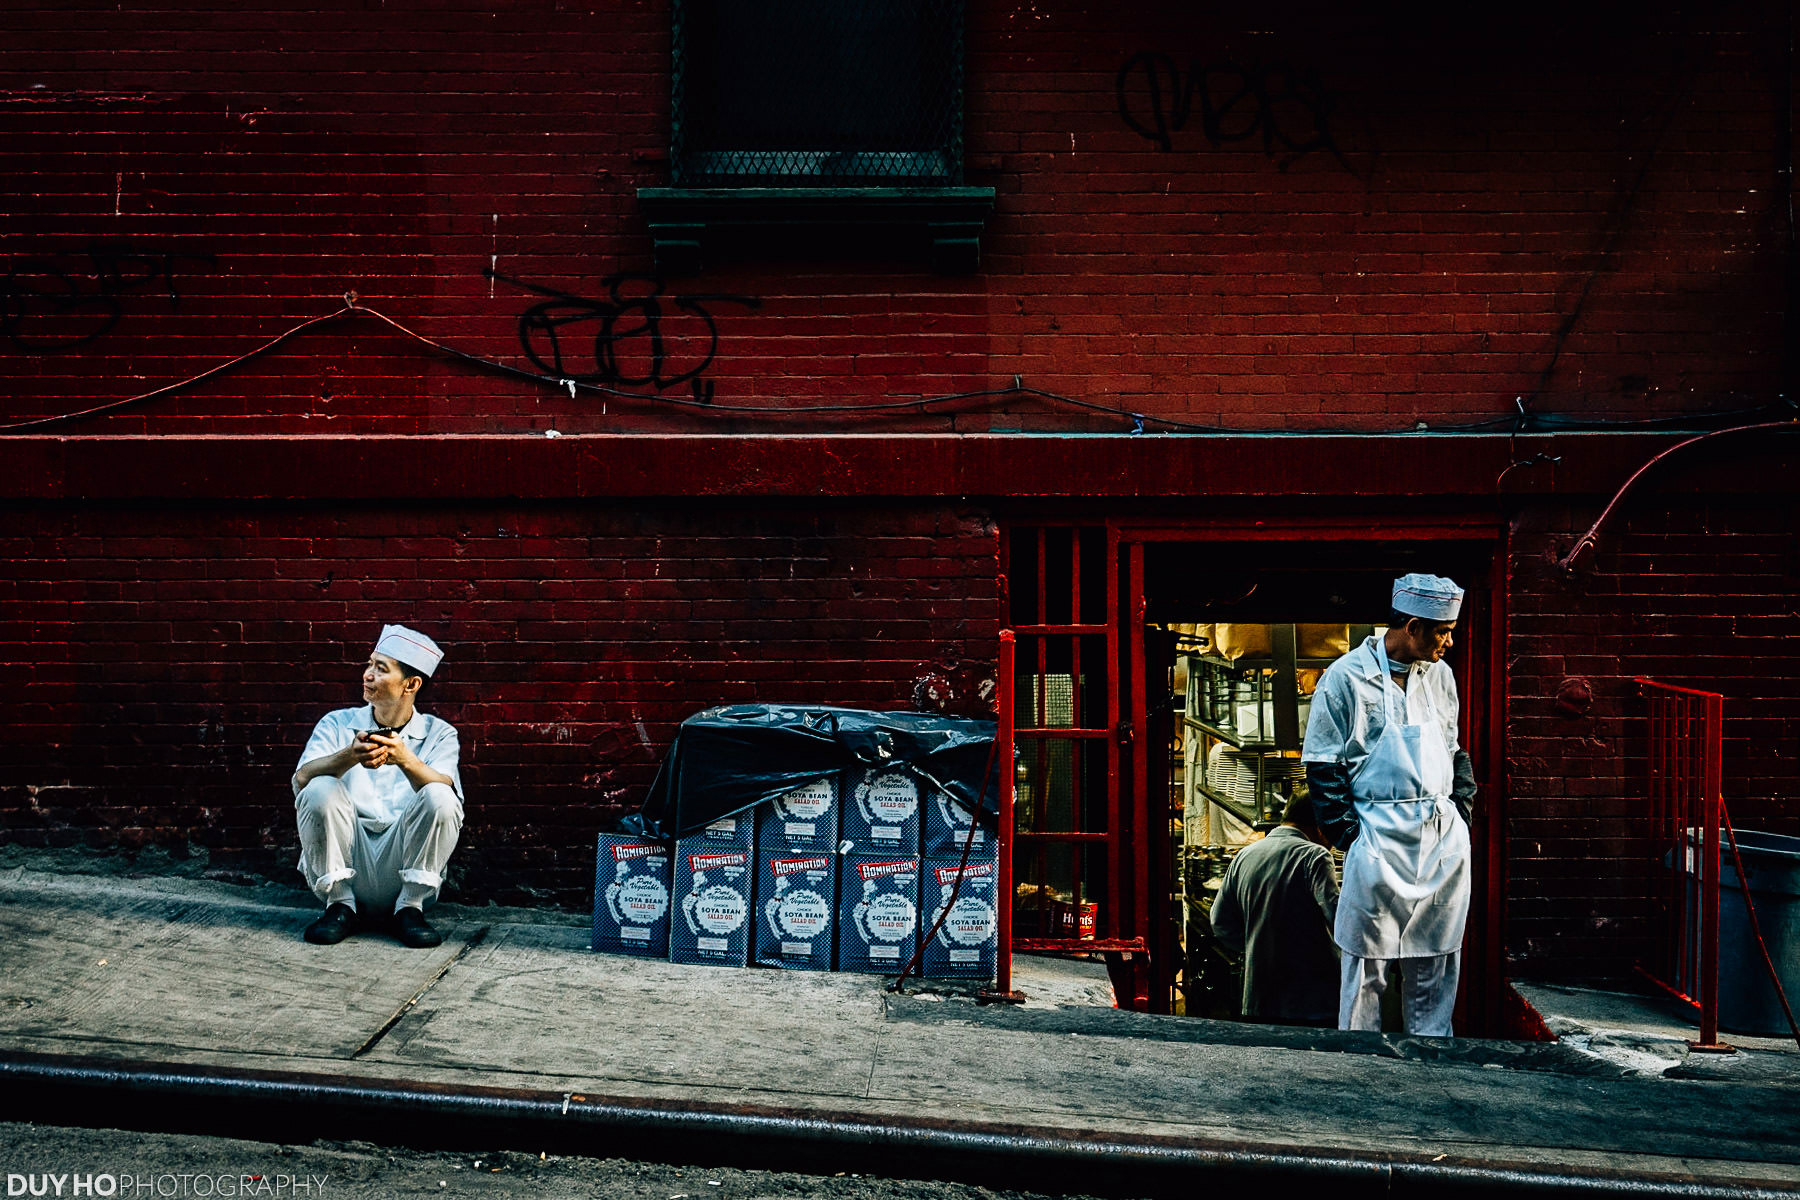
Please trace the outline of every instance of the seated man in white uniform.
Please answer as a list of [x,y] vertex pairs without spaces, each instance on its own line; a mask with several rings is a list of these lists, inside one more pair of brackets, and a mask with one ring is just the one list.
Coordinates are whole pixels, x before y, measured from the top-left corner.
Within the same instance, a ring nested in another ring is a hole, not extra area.
[[462,787],[458,771],[459,739],[453,726],[414,708],[420,689],[442,660],[442,650],[428,637],[403,626],[386,625],[361,676],[365,706],[331,711],[316,724],[292,781],[302,853],[299,867],[311,889],[328,907],[304,932],[306,941],[327,946],[341,942],[359,923],[376,924],[392,912],[394,934],[406,947],[421,948],[439,945],[442,939],[423,916],[423,908],[435,899],[463,822]]
[[1342,954],[1338,1023],[1340,1029],[1380,1030],[1381,997],[1399,975],[1401,1010],[1407,1033],[1450,1037],[1470,894],[1469,820],[1475,789],[1472,764],[1458,742],[1459,702],[1456,683],[1442,656],[1451,646],[1464,592],[1447,578],[1409,573],[1394,584],[1389,630],[1366,641],[1329,666],[1313,697],[1302,755],[1318,825],[1331,844],[1345,851],[1343,883],[1332,934]]

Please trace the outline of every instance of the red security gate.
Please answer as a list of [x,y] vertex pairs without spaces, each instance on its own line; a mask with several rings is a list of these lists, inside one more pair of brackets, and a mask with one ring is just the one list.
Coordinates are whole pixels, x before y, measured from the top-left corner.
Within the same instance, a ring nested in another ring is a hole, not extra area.
[[1126,708],[1134,646],[1141,651],[1141,620],[1120,598],[1133,594],[1133,577],[1120,578],[1118,532],[1103,525],[1011,527],[1002,536],[1002,610],[1016,642],[1015,671],[999,680],[1003,726],[1011,725],[1018,751],[1010,834],[1001,851],[1010,854],[1012,896],[1001,898],[1001,937],[1014,949],[1104,954],[1121,1007],[1149,1008],[1151,991],[1147,960],[1151,841],[1132,832],[1145,829],[1144,796],[1121,766],[1137,730]]
[[1658,876],[1665,923],[1648,959],[1638,967],[1648,978],[1699,1011],[1700,1049],[1718,1046],[1721,781],[1722,777],[1722,695],[1638,679],[1648,705],[1648,776],[1653,852],[1650,869]]

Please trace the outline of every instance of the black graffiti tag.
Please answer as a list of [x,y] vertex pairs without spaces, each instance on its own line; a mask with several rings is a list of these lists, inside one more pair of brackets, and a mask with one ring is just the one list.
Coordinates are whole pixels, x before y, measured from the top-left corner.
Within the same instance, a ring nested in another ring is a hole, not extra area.
[[63,353],[90,343],[114,329],[126,311],[122,297],[156,288],[166,294],[171,311],[180,306],[176,278],[179,263],[215,264],[215,255],[205,251],[163,248],[124,242],[97,242],[72,255],[19,257],[10,261],[0,285],[0,334],[17,350],[45,354]]
[[[700,377],[718,354],[718,331],[708,305],[727,303],[758,309],[760,299],[720,293],[665,295],[662,281],[651,275],[621,273],[604,278],[605,299],[585,297],[491,272],[484,272],[491,278],[545,298],[527,308],[518,319],[518,337],[527,359],[538,369],[557,378],[616,387],[652,387],[659,392],[687,383],[698,400],[709,401],[713,385]],[[683,320],[695,323],[694,329],[680,329]]]
[[1134,54],[1120,68],[1115,79],[1119,114],[1127,126],[1166,153],[1173,149],[1172,134],[1185,128],[1197,109],[1203,136],[1215,148],[1260,137],[1263,150],[1282,170],[1317,150],[1329,153],[1344,170],[1356,173],[1334,138],[1330,122],[1337,102],[1313,72],[1278,63],[1248,65],[1232,62],[1208,63],[1195,58],[1184,73],[1172,55],[1148,51]]

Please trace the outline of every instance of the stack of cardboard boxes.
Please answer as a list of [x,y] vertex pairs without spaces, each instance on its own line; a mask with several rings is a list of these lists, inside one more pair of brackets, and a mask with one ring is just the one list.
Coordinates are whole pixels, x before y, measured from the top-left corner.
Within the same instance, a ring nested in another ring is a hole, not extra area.
[[[929,977],[992,977],[996,961],[998,864],[994,840],[962,806],[905,767],[860,768],[802,786],[736,818],[725,818],[669,846],[616,833],[599,835],[592,948],[684,963],[893,973],[909,962],[947,904],[950,912],[925,948],[920,972]],[[974,828],[966,868],[961,858]]]

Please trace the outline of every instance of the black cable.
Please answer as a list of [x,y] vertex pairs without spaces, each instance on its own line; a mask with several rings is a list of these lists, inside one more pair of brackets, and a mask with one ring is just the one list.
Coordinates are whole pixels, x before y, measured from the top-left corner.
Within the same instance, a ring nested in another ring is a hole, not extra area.
[[[922,960],[928,946],[941,929],[960,893],[970,859],[973,845],[980,826],[979,808],[986,791],[988,777],[996,762],[999,739],[996,734],[984,767],[977,799],[977,809],[970,812],[970,827],[964,841],[956,877],[930,930],[921,937],[912,957],[886,989],[890,993],[904,994],[904,984],[909,975],[922,968]],[[914,773],[923,777],[948,796],[953,804],[961,802],[940,783],[914,768]],[[919,860],[921,899],[924,894],[924,874],[928,861],[922,854]],[[999,895],[996,888],[996,922],[998,915],[998,904],[1011,902],[1011,898]],[[1003,783],[996,774],[996,794]],[[1011,953],[1008,948],[997,948],[997,953]]]
[[[301,322],[250,351],[190,377],[141,394],[77,411],[0,425],[0,434],[10,434],[80,419],[179,392],[266,354],[303,331],[353,315],[370,316],[406,337],[448,357],[488,371],[568,392],[573,399],[579,392],[708,412],[771,417],[869,413],[924,409],[941,405],[1014,396],[1030,397],[1131,422],[1132,433],[1144,433],[1150,425],[1168,431],[1244,437],[1437,435],[1518,429],[1515,415],[1509,414],[1463,422],[1402,428],[1318,427],[1273,430],[1198,423],[1147,414],[1026,385],[1017,376],[1011,386],[919,397],[848,404],[752,405],[726,404],[695,398],[632,391],[530,370],[474,354],[424,336],[365,304],[352,292],[345,295],[342,309]],[[1550,430],[1571,431],[1694,427],[1796,406],[1792,400],[1723,412],[1612,420],[1531,414],[1533,422]]]

